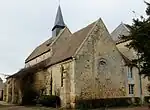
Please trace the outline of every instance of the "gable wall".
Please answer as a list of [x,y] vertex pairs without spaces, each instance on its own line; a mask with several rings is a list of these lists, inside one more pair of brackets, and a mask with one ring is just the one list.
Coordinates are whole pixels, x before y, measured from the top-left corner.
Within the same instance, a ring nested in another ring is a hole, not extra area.
[[[77,54],[76,56],[75,71],[75,92],[77,96],[77,99],[95,99],[106,98],[123,97],[127,94],[125,89],[126,83],[126,79],[125,81],[126,74],[124,70],[124,64],[123,60],[118,51],[116,47],[104,25],[102,21],[100,20],[88,38],[82,46],[80,50]],[[100,67],[99,63],[101,60],[106,62],[106,65],[102,66],[102,64]]]
[[111,34],[112,39],[116,42],[119,42],[120,41],[120,37],[123,37],[120,35],[125,35],[125,36],[129,35],[129,31],[127,27],[126,28],[125,24],[121,23]]

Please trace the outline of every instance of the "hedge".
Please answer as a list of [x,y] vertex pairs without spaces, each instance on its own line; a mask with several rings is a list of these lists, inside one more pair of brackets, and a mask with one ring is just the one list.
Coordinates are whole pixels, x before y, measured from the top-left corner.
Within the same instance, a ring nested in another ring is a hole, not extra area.
[[60,106],[60,98],[58,96],[50,95],[42,95],[42,97],[41,95],[37,101],[37,104],[42,104],[44,106],[52,107],[56,107]]
[[88,100],[78,100],[76,104],[77,104],[76,108],[81,108],[79,109],[86,108],[96,108],[105,107],[103,108],[108,107],[123,107],[132,106],[130,105],[135,106],[140,105],[140,98],[138,97],[133,98],[136,100],[135,101],[133,104],[132,99],[132,98],[114,98],[102,99]]

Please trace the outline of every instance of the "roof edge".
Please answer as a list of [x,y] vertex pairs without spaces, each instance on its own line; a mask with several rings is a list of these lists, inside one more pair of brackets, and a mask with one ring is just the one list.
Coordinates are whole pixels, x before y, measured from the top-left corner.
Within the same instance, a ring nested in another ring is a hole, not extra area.
[[[65,26],[65,28],[60,32],[56,38],[50,45],[51,47],[53,45],[62,34],[65,30],[66,29],[68,29],[70,33],[71,33],[69,29]],[[25,60],[25,63],[27,63],[36,58],[50,51],[50,48],[49,50],[33,58],[29,60],[27,60],[28,58]],[[32,53],[29,55],[30,56]],[[34,50],[33,49],[33,51],[34,51]]]
[[[58,62],[54,63],[53,63],[50,65],[45,66],[45,68],[47,68],[59,63],[72,59],[74,58],[72,57],[68,57],[70,58],[67,58]],[[21,71],[20,69],[18,72],[13,74],[7,77],[6,79],[12,78],[16,75],[19,74],[20,70]],[[25,69],[27,68],[23,68],[21,69]],[[45,61],[48,59],[44,60]],[[35,66],[35,65],[34,64],[34,66]],[[31,65],[31,67],[32,67],[32,66]]]
[[95,23],[94,25],[90,30],[83,41],[77,49],[74,54],[73,57],[75,57],[82,47],[82,46],[88,38],[88,37],[94,29],[95,28],[97,23],[102,19],[100,17]]

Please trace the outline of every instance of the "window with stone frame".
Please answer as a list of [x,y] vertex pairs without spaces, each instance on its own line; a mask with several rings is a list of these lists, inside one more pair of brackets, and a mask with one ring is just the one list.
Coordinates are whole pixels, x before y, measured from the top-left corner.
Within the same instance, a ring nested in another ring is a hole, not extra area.
[[61,86],[62,88],[64,84],[63,83],[63,74],[64,68],[62,64],[60,69],[61,73]]
[[133,95],[134,93],[134,84],[129,84],[129,94]]
[[102,73],[107,70],[107,63],[106,59],[102,58],[101,57],[98,61],[97,68],[98,66],[97,70],[98,68],[98,72],[99,74]]

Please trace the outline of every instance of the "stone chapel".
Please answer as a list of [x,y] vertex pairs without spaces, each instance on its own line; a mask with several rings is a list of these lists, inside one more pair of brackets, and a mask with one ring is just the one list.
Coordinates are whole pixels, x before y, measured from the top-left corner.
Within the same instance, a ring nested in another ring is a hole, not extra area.
[[[22,87],[19,82],[23,76],[28,75],[32,75],[34,79],[32,82],[32,85],[35,89],[37,91],[43,90],[42,94],[51,95],[56,95],[60,97],[61,101],[61,107],[69,107],[74,108],[79,101],[86,100],[91,100],[111,98],[139,97],[148,95],[147,91],[145,90],[147,83],[141,83],[146,81],[145,79],[140,80],[138,73],[138,68],[133,66],[131,61],[133,57],[136,57],[133,50],[130,50],[125,47],[126,42],[124,41],[119,42],[117,37],[121,34],[128,33],[129,29],[123,23],[118,27],[115,30],[112,34],[109,33],[106,27],[101,18],[74,33],[72,33],[66,25],[63,19],[63,14],[59,5],[57,12],[54,25],[52,28],[52,37],[43,43],[36,47],[34,51],[29,55],[25,61],[25,67],[6,79],[5,92],[4,96],[6,101],[12,103],[21,103],[22,93]],[[144,91],[141,94],[141,86]]]

